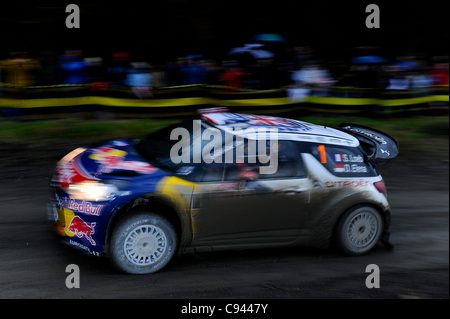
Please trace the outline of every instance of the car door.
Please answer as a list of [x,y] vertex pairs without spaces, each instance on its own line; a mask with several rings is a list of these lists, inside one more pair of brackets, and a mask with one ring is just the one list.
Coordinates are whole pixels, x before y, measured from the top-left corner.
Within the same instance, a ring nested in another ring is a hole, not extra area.
[[193,245],[198,246],[208,246],[283,243],[292,241],[297,238],[305,218],[311,183],[307,177],[298,146],[293,141],[278,141],[278,168],[274,174],[260,174],[260,165],[256,163],[249,163],[248,155],[242,164],[234,157],[233,163],[215,164],[217,166],[204,165],[204,174],[200,179],[195,190],[192,204],[196,212],[193,216],[193,222],[195,235]]

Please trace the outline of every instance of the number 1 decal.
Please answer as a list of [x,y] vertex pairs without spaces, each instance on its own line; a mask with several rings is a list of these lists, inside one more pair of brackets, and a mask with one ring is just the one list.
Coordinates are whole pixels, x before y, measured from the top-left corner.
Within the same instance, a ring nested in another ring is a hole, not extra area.
[[318,148],[317,148],[320,154],[320,161],[322,164],[326,164],[327,162],[325,146],[323,145],[319,145]]

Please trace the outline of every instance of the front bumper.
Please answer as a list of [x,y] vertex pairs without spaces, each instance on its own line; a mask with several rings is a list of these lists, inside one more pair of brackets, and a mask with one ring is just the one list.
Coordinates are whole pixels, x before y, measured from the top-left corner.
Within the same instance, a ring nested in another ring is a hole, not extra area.
[[60,196],[65,194],[55,190],[48,202],[47,207],[47,217],[56,233],[60,236],[64,243],[68,244],[90,254],[98,256],[104,253],[103,239],[104,237],[103,228],[105,217],[101,215],[101,211],[105,207],[104,203],[94,203],[74,200],[66,196]]

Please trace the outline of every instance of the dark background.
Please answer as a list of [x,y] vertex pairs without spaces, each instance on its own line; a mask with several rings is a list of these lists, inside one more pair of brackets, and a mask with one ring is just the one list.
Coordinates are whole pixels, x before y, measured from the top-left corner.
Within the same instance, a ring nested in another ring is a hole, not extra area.
[[[11,1],[0,6],[0,58],[6,58],[9,51],[26,51],[34,55],[47,50],[61,52],[68,49],[82,49],[86,56],[109,55],[115,51],[131,51],[134,59],[165,61],[189,54],[202,54],[207,57],[222,58],[233,47],[242,45],[257,33],[275,32],[281,34],[288,39],[287,46],[310,45],[319,58],[338,60],[350,58],[354,53],[353,47],[368,45],[378,47],[380,55],[391,57],[409,54],[431,56],[448,55],[449,49],[448,1],[390,1],[370,0],[348,1],[303,1],[295,0],[251,1],[179,0],[99,2],[74,0],[70,1]],[[371,2],[380,7],[381,29],[368,29],[365,25],[366,14],[365,9]],[[70,2],[80,6],[80,29],[67,29],[65,25],[66,14],[65,9]]]

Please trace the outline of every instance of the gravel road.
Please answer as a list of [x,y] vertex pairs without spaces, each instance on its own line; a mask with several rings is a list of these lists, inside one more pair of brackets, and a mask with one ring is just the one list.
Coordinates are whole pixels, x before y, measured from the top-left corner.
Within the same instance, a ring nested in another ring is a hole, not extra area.
[[[207,253],[183,256],[174,260],[164,271],[153,275],[141,276],[125,275],[116,271],[106,259],[87,256],[61,244],[50,230],[46,217],[46,205],[48,194],[49,173],[56,160],[70,149],[69,145],[54,152],[40,151],[38,146],[31,147],[3,145],[0,150],[3,155],[0,159],[0,284],[0,298],[161,298],[193,300],[198,298],[269,299],[351,298],[388,299],[413,298],[449,299],[449,215],[448,152],[430,158],[427,154],[402,156],[390,165],[380,169],[387,185],[393,213],[391,232],[391,241],[396,247],[390,251],[380,244],[371,254],[358,257],[347,257],[333,251],[297,247],[293,248]],[[77,264],[80,270],[80,288],[68,289],[65,284],[68,274],[65,267],[70,264]],[[367,275],[366,266],[376,264],[380,271],[380,288],[368,289],[365,284]]]

